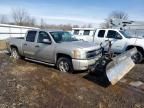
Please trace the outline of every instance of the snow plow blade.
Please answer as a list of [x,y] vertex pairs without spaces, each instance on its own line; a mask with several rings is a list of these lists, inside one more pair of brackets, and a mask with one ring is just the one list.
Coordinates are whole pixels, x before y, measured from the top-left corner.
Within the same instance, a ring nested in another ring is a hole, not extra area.
[[111,62],[107,64],[109,65],[106,66],[106,75],[109,81],[112,85],[114,85],[129,72],[135,65],[135,64],[131,58],[131,56],[135,54],[137,51],[137,49],[135,48],[132,49],[127,51],[126,52],[119,55],[113,58]]

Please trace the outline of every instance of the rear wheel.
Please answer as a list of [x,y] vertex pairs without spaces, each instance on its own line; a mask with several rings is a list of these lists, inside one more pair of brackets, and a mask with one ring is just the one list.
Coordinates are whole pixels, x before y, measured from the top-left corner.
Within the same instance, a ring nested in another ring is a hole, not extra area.
[[143,58],[143,56],[141,52],[139,51],[137,51],[137,53],[131,57],[135,64],[136,63],[137,64],[142,62]]
[[19,60],[20,56],[18,52],[17,48],[12,48],[11,51],[11,57],[17,60],[18,58]]
[[58,59],[57,63],[57,67],[61,72],[65,72],[72,73],[73,71],[73,66],[71,60],[71,59],[64,57],[62,57]]

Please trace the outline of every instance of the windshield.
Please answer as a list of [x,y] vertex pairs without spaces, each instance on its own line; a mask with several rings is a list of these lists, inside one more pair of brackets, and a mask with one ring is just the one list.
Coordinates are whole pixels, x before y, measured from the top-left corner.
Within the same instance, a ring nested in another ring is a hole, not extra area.
[[50,33],[55,41],[56,43],[65,42],[78,41],[76,38],[74,38],[72,34],[68,32],[50,32]]
[[142,38],[144,37],[144,30],[142,29],[136,29],[134,30],[127,30],[127,33],[128,31],[131,35],[131,37],[135,37]]
[[128,32],[124,31],[120,31],[121,34],[127,38],[130,38],[131,36]]
[[144,30],[140,31],[141,30],[128,30],[124,31],[119,31],[127,38],[143,38],[144,36]]

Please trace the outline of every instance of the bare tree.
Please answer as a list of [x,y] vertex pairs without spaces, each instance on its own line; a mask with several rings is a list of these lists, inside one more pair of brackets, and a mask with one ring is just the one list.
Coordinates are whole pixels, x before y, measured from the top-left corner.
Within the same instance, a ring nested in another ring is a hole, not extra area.
[[110,27],[109,23],[106,19],[105,22],[101,23],[100,26],[100,27],[104,29],[109,28],[110,28]]
[[36,26],[36,19],[33,17],[27,17],[26,22],[25,21],[24,25],[29,26]]
[[109,18],[112,19],[113,18],[126,20],[128,19],[128,14],[124,12],[120,11],[114,11],[110,14]]
[[92,24],[88,24],[87,27],[88,28],[92,28],[93,27]]
[[13,9],[12,12],[12,17],[14,24],[22,26],[35,26],[36,21],[35,18],[31,17],[25,9]]
[[42,17],[40,20],[40,28],[43,29],[48,28],[46,27],[47,25]]
[[85,24],[81,25],[81,28],[87,28],[87,26],[88,25]]
[[5,24],[9,23],[9,21],[6,15],[0,15],[0,22],[1,24]]
[[79,28],[81,26],[77,25],[74,25],[71,27],[75,28]]
[[28,12],[27,14],[26,10],[22,9],[13,9],[12,12],[12,18],[15,24],[20,25],[24,25],[26,22],[27,17],[28,19]]
[[92,28],[93,27],[92,24],[85,24],[80,27],[84,28]]
[[66,25],[61,25],[60,28],[61,29],[68,31],[72,30],[72,25],[70,24],[64,24]]
[[72,30],[72,25],[68,24],[62,24],[58,25],[54,24],[49,24],[45,23],[45,22],[42,18],[38,27],[44,29],[48,29],[59,30],[63,30],[68,31]]
[[36,26],[36,19],[35,18],[31,18],[30,21],[29,21],[31,26]]
[[104,28],[110,28],[110,23],[109,25],[110,20],[115,19],[119,19],[128,20],[129,16],[128,18],[128,14],[122,11],[114,11],[108,16],[109,17],[105,19],[105,22],[101,24],[101,27]]

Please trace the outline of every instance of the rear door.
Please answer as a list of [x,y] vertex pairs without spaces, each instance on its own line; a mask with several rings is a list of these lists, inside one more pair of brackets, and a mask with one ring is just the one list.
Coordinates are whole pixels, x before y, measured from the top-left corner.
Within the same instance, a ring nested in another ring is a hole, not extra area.
[[100,45],[100,44],[105,42],[105,38],[106,30],[97,30],[95,34],[94,41],[96,44]]
[[25,42],[23,44],[23,50],[25,57],[31,58],[35,58],[36,47],[36,43],[35,40],[36,42],[37,31],[28,31],[27,35],[25,39]]

